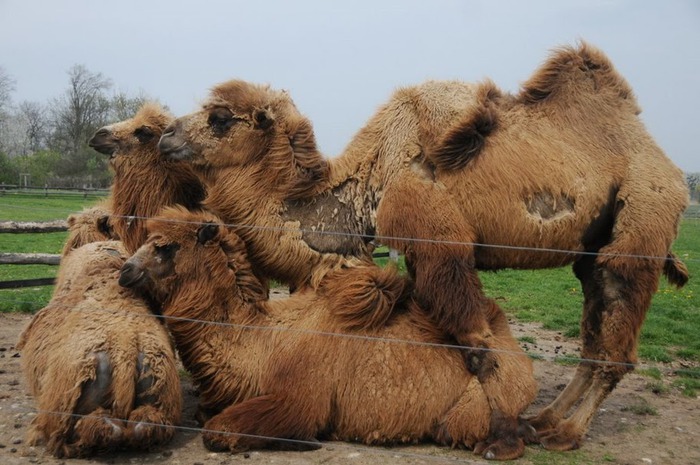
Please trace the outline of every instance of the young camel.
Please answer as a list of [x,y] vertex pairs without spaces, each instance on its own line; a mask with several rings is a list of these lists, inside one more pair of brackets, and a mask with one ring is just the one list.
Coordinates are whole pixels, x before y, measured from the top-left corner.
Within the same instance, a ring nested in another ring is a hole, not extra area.
[[[504,94],[492,83],[431,82],[397,91],[356,136],[338,159],[326,160],[317,152],[310,122],[300,114],[287,94],[237,80],[218,85],[201,111],[178,119],[166,130],[158,146],[173,159],[189,159],[209,188],[206,205],[236,227],[248,245],[255,267],[297,286],[317,285],[328,270],[355,263],[368,255],[367,241],[376,232],[382,242],[404,251],[415,279],[415,296],[432,314],[440,327],[464,346],[491,349],[493,334],[485,311],[491,304],[482,292],[476,269],[557,267],[572,263],[585,295],[582,323],[583,358],[612,363],[583,362],[562,395],[532,420],[545,447],[559,451],[578,447],[598,406],[635,362],[639,331],[662,271],[674,285],[682,286],[688,280],[687,269],[669,252],[689,197],[682,173],[654,142],[639,117],[640,110],[631,89],[602,52],[586,44],[558,49],[516,95]],[[466,350],[467,363],[485,385],[498,369],[487,350]]]
[[[523,455],[524,442],[494,415],[482,386],[466,369],[458,350],[441,347],[447,340],[418,304],[407,296],[406,282],[393,271],[372,266],[329,272],[316,291],[307,288],[285,299],[266,300],[267,290],[253,274],[241,239],[208,213],[191,213],[175,206],[148,223],[149,239],[124,265],[119,282],[124,286],[141,288],[162,304],[162,312],[184,363],[200,390],[202,408],[215,415],[205,423],[204,443],[209,449],[238,451],[280,445],[273,438],[302,441],[282,443],[303,448],[320,439],[359,441],[368,444],[411,443],[428,439],[450,446],[473,447],[487,458],[510,459]],[[507,415],[518,416],[537,394],[530,359],[521,351],[498,307],[493,307],[490,314],[499,349],[507,353],[496,357],[510,376],[499,378],[498,394],[509,407]]]
[[114,172],[114,178],[109,199],[109,209],[112,213],[111,224],[115,234],[122,240],[128,252],[132,253],[146,240],[145,219],[156,216],[163,206],[178,204],[191,208],[197,208],[205,195],[204,188],[188,164],[170,160],[162,156],[157,147],[160,136],[173,117],[157,103],[150,102],[143,105],[134,117],[99,129],[89,141],[89,145],[99,152],[110,156],[110,166]]
[[63,266],[71,270],[58,284],[48,305],[38,312],[20,336],[17,346],[22,352],[22,368],[32,394],[36,400],[38,412],[28,432],[28,443],[33,445],[45,442],[47,451],[57,457],[81,457],[119,448],[149,449],[170,440],[180,419],[182,400],[174,351],[166,330],[152,315],[142,299],[131,290],[119,287],[118,274],[126,258],[126,252],[120,241],[92,242],[63,256]]
[[119,238],[110,223],[111,213],[110,199],[108,198],[91,207],[86,208],[78,213],[72,214],[67,218],[68,228],[68,236],[61,253],[64,256],[71,251],[83,245],[93,242],[112,240],[118,240]]

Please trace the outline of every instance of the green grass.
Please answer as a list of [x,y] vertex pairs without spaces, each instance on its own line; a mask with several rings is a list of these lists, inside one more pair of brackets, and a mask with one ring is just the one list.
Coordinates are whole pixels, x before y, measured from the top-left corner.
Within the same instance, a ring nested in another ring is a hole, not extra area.
[[[46,197],[41,194],[6,193],[0,196],[0,221],[47,221],[65,218],[69,215],[95,203],[101,198],[90,194],[86,198],[77,194],[51,195]],[[67,235],[66,231],[55,233],[25,234],[0,234],[0,252],[31,253],[44,253],[59,254]],[[0,290],[0,312],[34,312],[46,305],[50,299],[53,286],[40,286],[40,287]],[[55,277],[58,267],[45,265],[0,265],[0,281]]]
[[[643,359],[660,362],[666,362],[679,358],[700,363],[700,340],[697,336],[700,332],[700,282],[697,278],[700,274],[700,220],[688,219],[682,222],[680,234],[672,249],[688,266],[691,278],[687,285],[679,290],[669,285],[662,279],[659,289],[654,297],[642,329],[639,354]],[[541,322],[544,328],[559,331],[570,337],[578,336],[583,297],[580,284],[573,274],[570,267],[556,269],[542,270],[505,270],[493,273],[480,273],[486,294],[497,299],[502,307],[519,320]]]
[[[681,359],[695,363],[700,361],[700,301],[700,237],[700,220],[693,217],[700,209],[695,208],[682,223],[680,234],[673,247],[675,253],[685,261],[693,278],[683,289],[677,290],[662,282],[649,310],[641,333],[639,353],[642,359],[654,362],[664,362]],[[569,337],[578,337],[583,297],[580,286],[569,266],[560,269],[537,270],[504,270],[492,273],[484,272],[480,274],[486,293],[497,301],[506,311],[520,320],[539,322],[547,329],[558,331]],[[56,196],[6,194],[0,196],[0,221],[41,221],[62,218],[96,202],[98,197],[84,199],[82,195]],[[59,253],[65,238],[65,233],[43,234],[0,234],[0,252],[30,252]],[[0,311],[32,311],[45,305],[50,295],[50,287],[9,291],[0,289]],[[0,280],[54,276],[54,267],[0,265]],[[406,271],[402,256],[398,263],[399,270]],[[381,264],[387,263],[389,259],[383,258],[376,261]],[[686,383],[692,387],[695,383]]]
[[79,211],[84,207],[93,204],[103,197],[88,194],[87,198],[80,194],[51,194],[47,197],[39,193],[34,194],[16,193],[6,193],[0,196],[0,221],[47,221],[66,218],[72,213]]

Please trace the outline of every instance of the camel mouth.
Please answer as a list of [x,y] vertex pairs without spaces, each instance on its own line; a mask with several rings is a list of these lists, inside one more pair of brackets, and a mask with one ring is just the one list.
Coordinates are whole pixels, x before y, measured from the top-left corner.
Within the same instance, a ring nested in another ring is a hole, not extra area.
[[191,161],[193,158],[193,151],[188,147],[186,143],[182,143],[180,146],[173,148],[167,150],[163,152],[167,160],[176,161]]
[[112,159],[118,147],[114,144],[105,143],[99,144],[101,143],[96,143],[91,140],[88,144],[91,148],[102,154],[107,155]]
[[140,285],[144,282],[146,274],[144,270],[138,270],[129,263],[127,262],[122,268],[119,275],[119,285],[126,288],[132,288],[136,287]]

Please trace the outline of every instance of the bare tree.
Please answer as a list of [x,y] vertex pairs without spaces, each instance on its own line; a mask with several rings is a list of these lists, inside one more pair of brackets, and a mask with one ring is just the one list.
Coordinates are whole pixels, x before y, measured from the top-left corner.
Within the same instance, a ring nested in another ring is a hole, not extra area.
[[87,146],[87,142],[94,132],[108,121],[110,110],[110,100],[106,93],[112,86],[111,80],[98,73],[91,72],[84,65],[75,65],[68,70],[69,86],[63,95],[53,100],[51,106],[52,120],[52,131],[49,141],[49,146],[53,150],[63,154],[66,163],[58,174],[62,176],[72,175],[87,176],[89,183],[107,172],[106,161]]
[[7,110],[11,103],[11,95],[15,88],[16,81],[6,72],[4,68],[0,66],[0,113]]
[[126,93],[119,91],[113,95],[110,103],[111,105],[110,120],[115,121],[122,121],[133,117],[144,103],[150,99],[145,94],[141,93],[135,97],[129,97]]
[[53,124],[54,128],[53,139],[54,148],[69,155],[75,155],[81,152],[92,133],[107,121],[109,114],[110,103],[106,93],[112,86],[111,80],[98,73],[90,72],[84,65],[75,65],[68,71],[69,79],[69,85],[64,94],[52,102]]
[[23,101],[18,106],[17,110],[25,125],[25,133],[28,152],[35,152],[45,147],[48,133],[48,126],[49,122],[46,116],[46,111],[45,106],[37,102]]
[[5,71],[3,67],[0,67],[0,152],[6,153],[8,150],[7,142],[9,130],[8,124],[10,119],[11,100],[11,95],[15,88],[15,80]]
[[694,173],[686,173],[686,181],[689,189],[690,195],[691,200],[700,200],[700,175],[699,171]]

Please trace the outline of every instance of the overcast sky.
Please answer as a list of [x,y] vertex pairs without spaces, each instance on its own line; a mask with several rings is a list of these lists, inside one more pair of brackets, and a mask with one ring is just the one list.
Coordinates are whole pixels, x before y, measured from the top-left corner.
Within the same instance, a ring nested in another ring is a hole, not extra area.
[[463,0],[275,1],[79,0],[0,0],[0,66],[17,81],[12,100],[45,102],[63,92],[68,85],[67,69],[78,63],[113,80],[115,89],[135,95],[141,92],[158,99],[178,115],[194,111],[214,84],[236,77],[289,90],[299,109],[313,121],[320,148],[329,156],[337,155],[374,111],[399,86],[416,84],[428,79],[457,79],[472,81],[490,77],[504,90],[516,91],[554,47],[583,39],[604,50],[635,90],[650,131],[671,158],[686,172],[700,172],[700,155],[696,138],[700,127],[700,1],[692,0],[467,1]]

